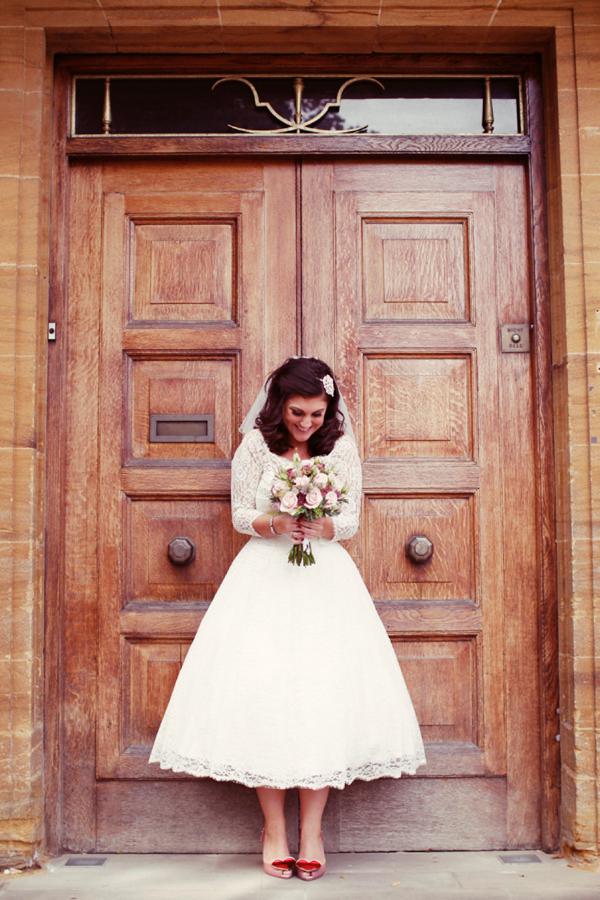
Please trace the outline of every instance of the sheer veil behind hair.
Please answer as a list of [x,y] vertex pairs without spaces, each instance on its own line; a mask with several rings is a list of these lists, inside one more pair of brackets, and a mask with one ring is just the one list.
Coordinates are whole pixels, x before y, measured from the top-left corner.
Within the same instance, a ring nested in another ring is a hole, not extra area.
[[[245,435],[251,431],[256,427],[256,421],[267,400],[269,382],[274,373],[271,373],[264,382],[250,409],[239,428],[240,432]],[[336,379],[335,383],[338,390],[339,397],[338,406],[338,412],[342,414],[343,420],[342,428],[344,433],[350,437],[355,444],[356,442],[355,437],[347,408]],[[315,357],[290,357],[290,359],[318,359]]]

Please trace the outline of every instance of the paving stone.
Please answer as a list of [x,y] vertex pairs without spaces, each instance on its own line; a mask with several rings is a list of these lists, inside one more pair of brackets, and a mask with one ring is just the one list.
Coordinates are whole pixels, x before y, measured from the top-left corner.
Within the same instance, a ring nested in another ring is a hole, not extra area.
[[423,853],[329,854],[327,876],[308,885],[295,877],[287,881],[271,878],[263,872],[259,855],[146,855],[106,854],[105,866],[66,866],[69,854],[47,862],[44,869],[31,873],[0,878],[0,900],[160,900],[271,900],[408,900],[600,900],[600,874],[570,867],[566,861],[535,851],[542,864],[502,864],[495,852]]

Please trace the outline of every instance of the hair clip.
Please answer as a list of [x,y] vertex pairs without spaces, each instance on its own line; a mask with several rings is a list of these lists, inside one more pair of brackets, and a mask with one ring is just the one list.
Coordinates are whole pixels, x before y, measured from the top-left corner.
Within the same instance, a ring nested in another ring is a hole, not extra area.
[[333,396],[335,391],[333,378],[328,374],[327,374],[320,379],[322,381],[324,389],[327,395]]

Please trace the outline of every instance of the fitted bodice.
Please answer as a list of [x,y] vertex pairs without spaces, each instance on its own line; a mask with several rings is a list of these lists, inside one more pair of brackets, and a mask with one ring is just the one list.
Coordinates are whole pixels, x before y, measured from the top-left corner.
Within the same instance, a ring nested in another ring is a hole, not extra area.
[[[252,525],[257,516],[270,510],[270,487],[280,467],[290,461],[270,451],[260,431],[255,429],[245,436],[234,457],[232,464],[232,518],[234,526],[239,532],[259,537]],[[331,463],[347,488],[346,503],[341,513],[333,518],[334,540],[343,540],[352,537],[358,528],[360,509],[362,478],[361,466],[355,444],[349,436],[341,436],[330,453],[321,457],[327,463]]]

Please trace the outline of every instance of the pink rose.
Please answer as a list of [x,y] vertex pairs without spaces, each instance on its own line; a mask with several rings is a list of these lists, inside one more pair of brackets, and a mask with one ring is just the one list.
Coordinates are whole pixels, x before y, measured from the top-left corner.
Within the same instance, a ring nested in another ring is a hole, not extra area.
[[282,513],[290,513],[297,508],[298,502],[296,494],[291,491],[287,491],[281,499],[280,504],[280,509]]
[[310,479],[307,475],[303,475],[295,478],[294,482],[295,486],[299,488],[299,490],[304,490],[308,487],[310,483]]
[[338,501],[338,494],[334,491],[329,491],[325,496],[324,506],[328,508],[332,507],[336,505]]
[[308,509],[313,509],[317,508],[320,504],[322,500],[322,495],[321,491],[317,488],[313,488],[307,495],[305,499],[304,504]]
[[328,483],[328,476],[323,472],[321,472],[315,476],[313,484],[320,489],[324,489]]

